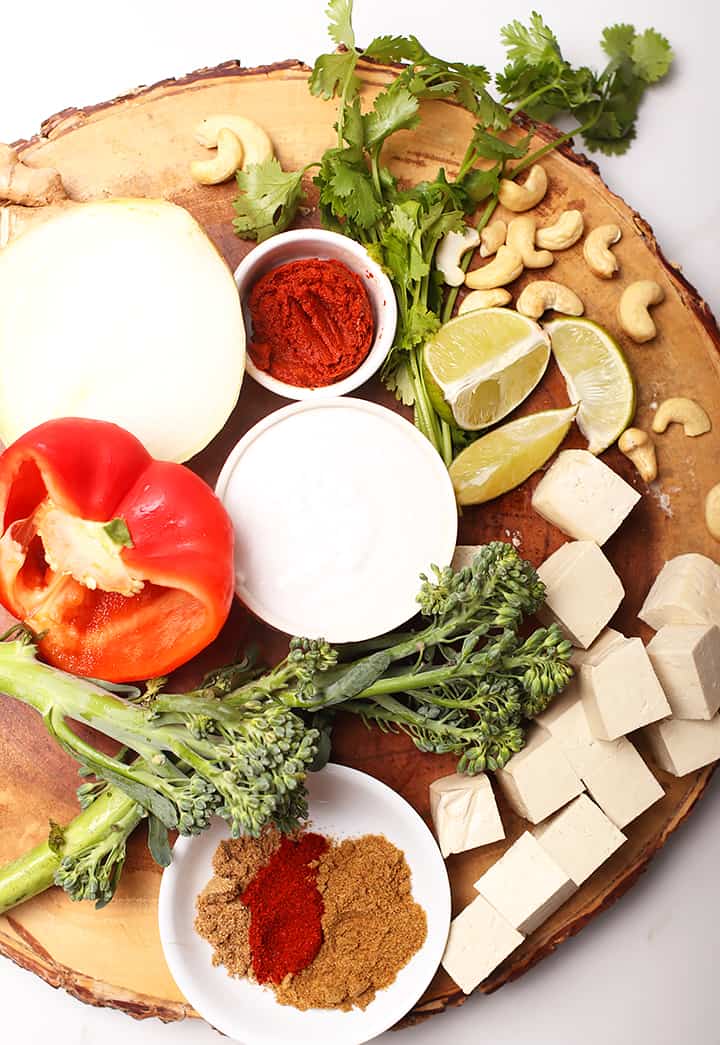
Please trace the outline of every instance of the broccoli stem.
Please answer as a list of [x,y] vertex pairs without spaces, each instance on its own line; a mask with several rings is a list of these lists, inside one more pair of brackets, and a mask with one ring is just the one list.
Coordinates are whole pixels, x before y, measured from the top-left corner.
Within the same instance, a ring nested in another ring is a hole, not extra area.
[[145,815],[143,810],[131,799],[115,788],[107,788],[95,801],[64,828],[64,847],[56,853],[47,840],[14,861],[0,868],[0,914],[50,888],[62,860],[96,845],[104,845],[114,828],[128,836]]

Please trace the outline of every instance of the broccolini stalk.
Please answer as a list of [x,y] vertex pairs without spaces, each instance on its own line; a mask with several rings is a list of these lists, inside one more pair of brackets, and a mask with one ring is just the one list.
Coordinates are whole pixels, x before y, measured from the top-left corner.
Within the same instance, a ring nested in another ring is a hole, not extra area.
[[14,861],[0,868],[0,914],[44,891],[54,882],[64,887],[74,899],[86,898],[95,900],[98,906],[104,906],[112,897],[124,863],[126,840],[145,815],[141,807],[119,790],[107,788],[64,829],[51,824],[49,839]]
[[[208,826],[212,814],[225,818],[234,834],[258,834],[270,820],[285,830],[294,827],[306,813],[304,778],[315,756],[318,733],[281,704],[246,701],[232,705],[218,700],[212,688],[177,700],[164,696],[167,714],[158,708],[154,688],[143,703],[123,701],[94,682],[74,677],[37,661],[34,647],[27,637],[0,643],[0,690],[38,710],[50,733],[90,773],[123,791],[167,828],[193,835]],[[101,752],[74,732],[67,720],[78,720],[109,736],[139,756],[132,765]]]

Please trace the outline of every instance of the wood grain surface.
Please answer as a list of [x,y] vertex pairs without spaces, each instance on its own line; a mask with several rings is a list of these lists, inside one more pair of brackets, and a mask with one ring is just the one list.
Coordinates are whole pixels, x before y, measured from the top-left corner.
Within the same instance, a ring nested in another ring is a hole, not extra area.
[[[190,209],[233,268],[251,247],[231,231],[233,184],[208,189],[192,183],[188,163],[207,154],[193,140],[194,125],[207,114],[234,111],[250,116],[268,129],[283,167],[292,170],[317,158],[333,141],[334,107],[308,95],[306,68],[295,61],[247,71],[232,63],[154,85],[109,103],[60,113],[46,121],[39,136],[17,144],[23,160],[35,166],[56,166],[72,199],[79,201],[114,196],[162,196]],[[605,187],[594,164],[565,147],[544,160],[551,187],[538,209],[541,223],[550,223],[564,208],[578,208],[589,226],[614,221],[624,234],[615,250],[621,266],[619,278],[606,282],[591,275],[581,259],[581,244],[558,255],[549,276],[571,286],[585,302],[587,313],[621,339],[639,383],[637,423],[647,426],[652,403],[670,395],[695,395],[715,419],[720,418],[719,332],[706,304],[662,254],[644,219]],[[55,888],[0,918],[0,953],[88,1003],[117,1007],[137,1017],[157,1016],[167,1021],[194,1014],[170,976],[162,954],[155,917],[159,875],[140,837],[133,839],[120,890],[112,905],[97,913],[90,904],[73,904]],[[635,617],[650,583],[666,558],[691,550],[716,556],[718,548],[703,528],[702,506],[705,493],[718,479],[720,423],[711,434],[689,441],[676,425],[658,443],[660,479],[649,491],[617,450],[603,458],[644,494],[640,504],[605,549],[626,587],[627,597],[614,623],[629,634],[649,635]],[[33,711],[0,697],[0,861],[11,859],[46,836],[48,819],[65,822],[75,815],[76,766],[51,740]],[[651,858],[704,793],[712,768],[678,780],[656,770],[666,795],[627,829],[628,843],[479,988],[488,992],[524,972],[632,886]],[[336,726],[333,759],[373,774],[400,792],[429,821],[428,783],[453,769],[453,759],[420,754],[404,736],[382,735],[342,716]],[[439,165],[455,173],[473,123],[467,112],[445,102],[425,103],[421,128],[396,134],[385,148],[385,159],[400,178],[412,181],[433,176]],[[563,535],[531,512],[530,499],[537,475],[518,490],[462,515],[461,543],[514,538],[522,554],[536,565],[564,541]],[[653,311],[661,334],[653,343],[638,347],[622,339],[614,313],[622,286],[637,278],[655,278],[666,290],[666,301]],[[257,420],[284,403],[248,378],[230,423],[192,465],[212,484],[231,446]],[[174,681],[189,686],[207,667],[227,661],[248,639],[258,640],[268,660],[281,656],[285,639],[261,625],[237,604],[219,641]],[[473,897],[472,883],[527,826],[500,801],[507,841],[448,859],[456,912]],[[441,970],[406,1021],[415,1021],[464,1000],[456,985]],[[568,403],[563,380],[553,367],[521,410],[531,412]],[[366,63],[359,68],[368,100],[393,76],[393,70]],[[360,395],[397,406],[376,381],[358,391]],[[10,208],[18,228],[42,215],[22,208]],[[309,202],[300,224],[317,224],[312,186],[308,178]],[[538,145],[556,134],[552,127],[533,125]],[[579,433],[573,431],[566,446],[584,446]],[[83,287],[78,287],[76,308],[82,308]],[[518,292],[527,280],[523,276],[511,290]]]

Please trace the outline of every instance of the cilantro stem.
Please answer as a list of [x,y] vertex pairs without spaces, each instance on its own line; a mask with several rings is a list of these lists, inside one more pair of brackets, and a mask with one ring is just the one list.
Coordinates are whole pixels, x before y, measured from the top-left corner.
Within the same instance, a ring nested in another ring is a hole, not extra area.
[[604,107],[604,101],[591,119],[543,146],[528,155],[517,165],[505,175],[508,179],[513,179],[544,156],[548,154],[578,135],[584,135],[598,120],[602,114]]
[[440,430],[442,446],[442,455],[445,465],[449,468],[452,462],[453,456],[452,431],[450,426],[446,420],[442,418],[440,420]]
[[558,86],[558,80],[551,83],[547,84],[526,96],[511,109],[508,114],[511,121],[522,111],[529,105],[533,103],[544,94]]

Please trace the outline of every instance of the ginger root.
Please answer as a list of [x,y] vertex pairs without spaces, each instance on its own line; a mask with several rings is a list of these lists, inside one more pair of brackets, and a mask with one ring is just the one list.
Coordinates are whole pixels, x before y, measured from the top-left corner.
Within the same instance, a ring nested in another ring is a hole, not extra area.
[[54,168],[37,168],[29,166],[20,160],[15,150],[5,144],[0,144],[0,201],[30,207],[40,207],[68,198],[59,173]]

